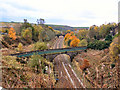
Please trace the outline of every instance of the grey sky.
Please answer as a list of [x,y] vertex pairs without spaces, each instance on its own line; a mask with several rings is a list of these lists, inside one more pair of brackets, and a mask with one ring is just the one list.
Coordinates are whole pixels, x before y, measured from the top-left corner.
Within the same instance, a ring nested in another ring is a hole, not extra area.
[[120,0],[0,0],[0,21],[23,21],[24,18],[27,18],[29,22],[31,22],[36,23],[36,19],[40,18],[44,18],[46,22],[46,24],[60,24],[74,26],[90,26],[95,24],[96,25],[100,25],[104,23],[115,22],[117,23],[118,21],[118,1]]

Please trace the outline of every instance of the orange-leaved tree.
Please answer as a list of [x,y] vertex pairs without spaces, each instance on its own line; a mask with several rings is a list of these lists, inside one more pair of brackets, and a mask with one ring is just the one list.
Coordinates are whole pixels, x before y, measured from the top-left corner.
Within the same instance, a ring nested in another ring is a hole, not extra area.
[[74,35],[74,32],[70,32],[71,36]]
[[14,28],[11,27],[9,30],[8,34],[10,38],[12,38],[14,41],[16,38],[16,33],[14,29]]
[[79,45],[77,44],[81,41],[77,38],[76,38],[72,40],[70,44],[71,47],[75,47]]
[[67,33],[64,38],[65,42],[71,35],[70,33]]
[[77,31],[76,27],[74,30]]

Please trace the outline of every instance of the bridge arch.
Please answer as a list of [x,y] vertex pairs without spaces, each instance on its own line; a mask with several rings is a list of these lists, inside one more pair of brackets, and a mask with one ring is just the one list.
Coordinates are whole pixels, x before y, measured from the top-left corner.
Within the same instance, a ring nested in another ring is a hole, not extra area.
[[49,59],[52,63],[56,57],[60,55],[64,55],[64,54],[69,56],[70,58],[71,63],[72,62],[75,56],[81,53],[79,52],[81,51],[76,51],[78,52],[67,52],[55,54],[49,54],[45,55],[47,54],[42,55],[44,58]]
[[[65,55],[67,56],[66,62],[70,62],[70,56],[66,54],[64,54],[60,54],[56,56],[53,60],[54,64],[55,63],[59,61],[63,61],[63,59],[62,59],[64,56]],[[56,59],[57,58],[59,59]]]

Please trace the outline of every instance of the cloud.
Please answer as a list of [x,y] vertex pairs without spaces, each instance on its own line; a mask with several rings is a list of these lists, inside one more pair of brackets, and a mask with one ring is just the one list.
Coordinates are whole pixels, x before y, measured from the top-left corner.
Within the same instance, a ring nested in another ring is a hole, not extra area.
[[39,18],[44,18],[46,21],[46,23],[63,24],[74,26],[89,26],[94,24],[98,25],[102,24],[106,22],[117,22],[118,20],[118,0],[81,0],[0,0],[0,16],[3,18],[0,20],[5,21],[12,21],[10,20],[17,21],[22,21],[20,20],[26,18],[31,22],[35,22],[36,24],[36,19]]

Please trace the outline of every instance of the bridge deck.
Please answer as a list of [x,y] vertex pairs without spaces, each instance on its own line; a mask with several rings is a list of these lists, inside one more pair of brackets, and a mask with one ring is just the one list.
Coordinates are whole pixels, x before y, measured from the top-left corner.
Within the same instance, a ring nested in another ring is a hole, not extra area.
[[42,50],[33,51],[20,53],[12,54],[10,55],[13,56],[22,57],[26,57],[36,54],[40,55],[49,54],[63,53],[68,52],[73,52],[82,50],[86,50],[88,48],[86,47],[74,47],[72,48],[64,48],[56,49]]

